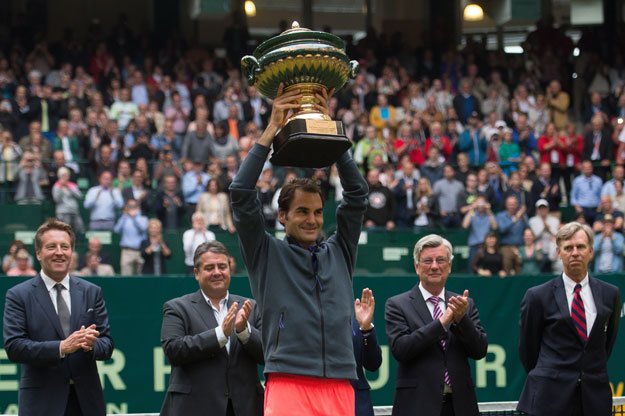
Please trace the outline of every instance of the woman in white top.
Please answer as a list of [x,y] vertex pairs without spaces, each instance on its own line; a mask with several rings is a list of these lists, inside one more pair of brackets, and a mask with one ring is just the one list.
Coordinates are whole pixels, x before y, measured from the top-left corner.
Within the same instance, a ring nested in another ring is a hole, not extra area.
[[195,212],[192,216],[192,228],[184,232],[183,237],[183,249],[185,256],[185,263],[188,273],[193,273],[193,259],[195,251],[200,244],[210,241],[216,240],[215,234],[213,232],[206,229],[206,223],[203,214],[200,212]]

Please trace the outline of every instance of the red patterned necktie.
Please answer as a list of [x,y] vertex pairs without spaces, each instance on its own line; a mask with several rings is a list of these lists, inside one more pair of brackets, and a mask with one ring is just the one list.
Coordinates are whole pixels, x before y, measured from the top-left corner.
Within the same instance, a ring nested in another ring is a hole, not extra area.
[[[439,305],[439,298],[435,296],[431,296],[428,301],[433,304],[434,308],[433,315],[433,320],[439,320],[443,313]],[[447,368],[445,368],[444,381],[446,385],[451,386],[451,382],[449,374]],[[447,347],[447,343],[445,339],[441,339],[440,344],[443,350],[445,351]]]
[[581,288],[582,288],[580,284],[577,284],[574,289],[574,294],[571,306],[571,317],[572,317],[577,331],[582,341],[587,342],[587,329],[585,309],[583,301],[580,294]]

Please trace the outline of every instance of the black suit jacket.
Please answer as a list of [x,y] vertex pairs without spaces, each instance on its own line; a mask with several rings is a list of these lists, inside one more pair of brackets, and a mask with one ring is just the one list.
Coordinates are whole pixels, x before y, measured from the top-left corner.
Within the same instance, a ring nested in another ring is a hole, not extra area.
[[[601,133],[601,138],[599,146],[599,150],[600,160],[613,160],[615,156],[615,146],[611,138],[610,133],[608,129],[603,129]],[[594,134],[591,130],[584,135],[584,142],[582,156],[582,160],[591,160],[591,156],[593,151],[594,145],[593,141],[594,139]]]
[[[445,368],[449,371],[453,392],[452,397],[455,416],[479,416],[476,396],[468,359],[478,360],[486,355],[488,343],[486,333],[481,325],[478,311],[472,299],[469,299],[469,306],[465,315],[458,324],[452,324],[447,332],[438,320],[434,321],[417,284],[412,290],[387,299],[385,309],[386,331],[392,353],[398,362],[396,388],[393,409],[393,416],[411,416],[417,414],[425,416],[439,416],[441,411]],[[444,338],[447,342],[447,348],[444,352],[439,342]],[[446,291],[445,296],[446,301],[457,293]]]
[[[164,304],[161,334],[161,345],[172,366],[169,385],[161,411],[161,416],[203,416],[209,414],[226,415],[227,402],[231,399],[236,416],[251,416],[262,415],[264,391],[259,380],[257,365],[263,363],[263,355],[260,334],[261,318],[255,303],[250,317],[248,321],[251,327],[250,338],[246,344],[241,343],[235,334],[230,334],[230,348],[229,352],[219,346],[215,329],[218,325],[212,310],[199,289],[198,291],[169,301]],[[235,301],[241,307],[246,299],[230,293],[228,300],[228,307]]]
[[10,360],[21,364],[21,373],[19,393],[19,414],[27,416],[64,415],[70,390],[70,383],[73,383],[84,416],[104,416],[106,412],[104,399],[95,360],[105,360],[111,358],[113,347],[105,304],[99,287],[89,282],[76,277],[70,277],[71,318],[69,331],[73,332],[84,326],[95,324],[100,334],[91,352],[80,350],[60,358],[60,341],[65,339],[58,316],[44,282],[38,275],[7,290],[4,316],[4,346]]
[[373,405],[370,393],[370,387],[364,373],[364,369],[371,371],[377,371],[382,362],[381,348],[378,343],[375,328],[370,332],[365,335],[360,331],[358,323],[355,318],[352,323],[352,327],[354,355],[356,360],[356,367],[358,379],[351,382],[355,392],[355,416],[374,416]]
[[570,313],[562,277],[560,276],[548,282],[529,289],[526,293],[521,303],[519,354],[522,363],[528,375],[517,408],[531,415],[550,416],[558,416],[572,413],[571,404],[573,397],[581,392],[581,398],[584,408],[584,415],[601,416],[611,415],[612,396],[607,373],[607,362],[612,350],[617,335],[621,305],[619,289],[611,284],[589,277],[589,283],[597,311],[597,316],[586,343],[583,343],[576,331]]

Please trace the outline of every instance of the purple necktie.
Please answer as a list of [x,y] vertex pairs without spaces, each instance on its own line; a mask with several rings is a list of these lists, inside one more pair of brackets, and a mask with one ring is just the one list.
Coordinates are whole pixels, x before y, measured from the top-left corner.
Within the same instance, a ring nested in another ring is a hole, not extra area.
[[[432,296],[427,300],[434,305],[433,318],[434,320],[438,320],[443,314],[441,309],[439,305],[439,298],[435,296]],[[445,368],[444,377],[444,381],[446,385],[451,386],[451,382],[449,374],[447,368]],[[440,342],[442,349],[445,351],[447,347],[447,343],[445,339],[441,339]]]

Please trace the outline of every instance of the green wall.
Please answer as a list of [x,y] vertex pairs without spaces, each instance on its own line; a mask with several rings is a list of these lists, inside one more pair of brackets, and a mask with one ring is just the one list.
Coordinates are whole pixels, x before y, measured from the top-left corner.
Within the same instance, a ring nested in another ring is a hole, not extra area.
[[[91,279],[103,288],[116,349],[112,359],[101,364],[100,373],[104,384],[109,413],[158,412],[168,381],[168,365],[159,344],[162,305],[165,300],[197,290],[197,283],[190,277],[133,278],[117,277]],[[479,401],[508,401],[517,399],[523,384],[525,375],[518,358],[517,350],[519,307],[520,301],[527,288],[545,282],[549,276],[522,276],[506,279],[463,278],[451,276],[447,288],[459,292],[467,288],[476,302],[489,340],[489,354],[473,367]],[[366,286],[374,291],[376,302],[375,322],[379,340],[383,347],[384,361],[380,371],[367,374],[373,386],[374,405],[388,405],[392,403],[394,387],[395,363],[388,348],[384,328],[383,310],[386,298],[409,289],[417,282],[415,276],[374,275],[365,277],[357,276],[354,280],[354,289],[357,294]],[[19,366],[8,361],[4,350],[0,350],[0,413],[16,413]],[[625,377],[624,336],[621,330],[610,363],[610,378],[616,389],[617,395],[622,395]],[[232,293],[250,296],[249,285],[246,278],[240,275],[233,278],[231,288]],[[17,283],[20,279],[3,277],[0,281],[0,289],[4,295],[8,288]],[[615,275],[604,278],[625,291],[624,277]],[[1,296],[0,306],[4,311],[4,296]]]

